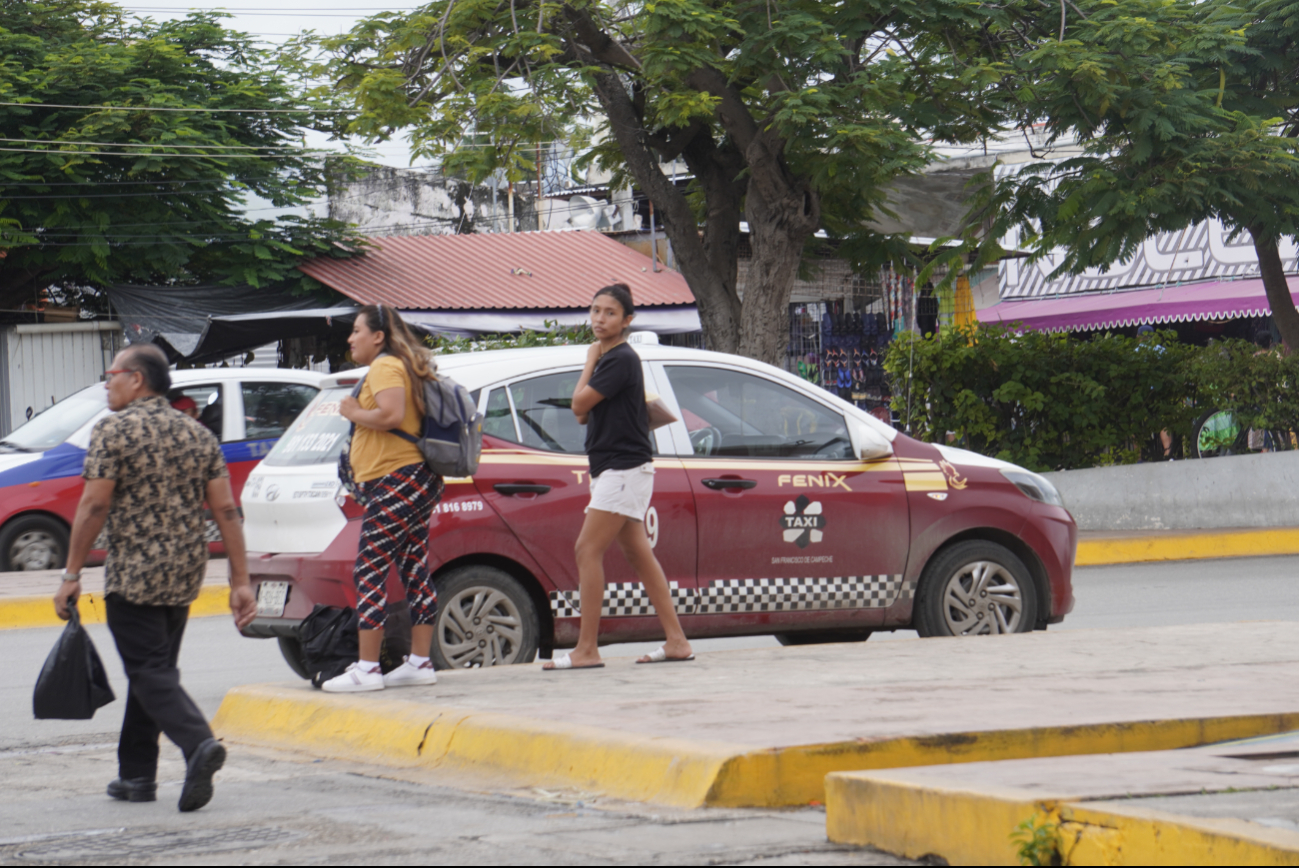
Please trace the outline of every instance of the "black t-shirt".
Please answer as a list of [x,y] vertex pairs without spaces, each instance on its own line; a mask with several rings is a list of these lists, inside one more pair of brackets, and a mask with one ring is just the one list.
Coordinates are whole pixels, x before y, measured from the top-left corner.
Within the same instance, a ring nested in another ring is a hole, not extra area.
[[650,439],[643,373],[640,358],[625,341],[606,353],[597,363],[588,385],[604,396],[604,400],[597,404],[589,414],[585,444],[593,479],[608,469],[619,470],[635,468],[651,461],[653,451]]

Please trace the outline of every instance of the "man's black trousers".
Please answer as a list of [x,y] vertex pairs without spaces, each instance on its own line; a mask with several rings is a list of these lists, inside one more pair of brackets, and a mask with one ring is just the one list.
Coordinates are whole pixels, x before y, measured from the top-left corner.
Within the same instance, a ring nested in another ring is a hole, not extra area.
[[118,752],[120,778],[156,780],[159,732],[165,733],[189,757],[196,748],[213,734],[202,712],[181,686],[177,662],[188,615],[188,606],[149,606],[129,603],[115,593],[106,597],[107,620],[130,682]]

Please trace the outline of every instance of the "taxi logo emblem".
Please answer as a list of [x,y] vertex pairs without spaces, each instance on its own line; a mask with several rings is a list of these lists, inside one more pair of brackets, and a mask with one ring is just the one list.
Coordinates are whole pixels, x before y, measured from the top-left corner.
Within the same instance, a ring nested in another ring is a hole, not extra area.
[[269,502],[275,501],[278,497],[280,493],[280,487],[276,484],[271,484],[266,491],[266,500]]
[[822,503],[811,501],[803,494],[796,499],[788,502],[784,506],[784,514],[781,519],[784,542],[796,544],[800,548],[805,548],[811,543],[818,543],[822,541],[826,520],[822,514]]

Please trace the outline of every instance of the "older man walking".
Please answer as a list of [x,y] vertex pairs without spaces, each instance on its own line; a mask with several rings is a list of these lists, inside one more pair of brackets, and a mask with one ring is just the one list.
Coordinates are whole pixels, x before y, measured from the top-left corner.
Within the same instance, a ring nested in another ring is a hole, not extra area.
[[179,802],[180,811],[194,811],[211,801],[214,775],[224,762],[227,751],[215,738],[202,712],[181,686],[177,662],[190,604],[197,598],[205,576],[207,557],[203,503],[206,499],[221,532],[229,560],[230,604],[238,628],[252,621],[257,607],[249,582],[242,531],[223,456],[215,438],[202,424],[171,408],[166,399],[170,378],[166,356],[152,344],[122,350],[105,376],[111,415],[95,425],[84,467],[85,488],[73,523],[67,567],[53,603],[60,618],[69,618],[68,604],[79,599],[81,569],[95,539],[107,521],[108,553],[105,575],[106,617],[130,682],[119,746],[119,777],[108,785],[108,796],[131,802],[155,801],[159,733],[165,733],[184,753],[188,767]]

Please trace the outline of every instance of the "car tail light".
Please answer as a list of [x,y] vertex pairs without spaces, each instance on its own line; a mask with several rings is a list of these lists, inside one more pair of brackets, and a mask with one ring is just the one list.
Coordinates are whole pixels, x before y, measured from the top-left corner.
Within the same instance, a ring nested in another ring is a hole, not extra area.
[[339,487],[341,491],[335,496],[335,501],[347,520],[356,520],[363,517],[365,511],[355,499]]

